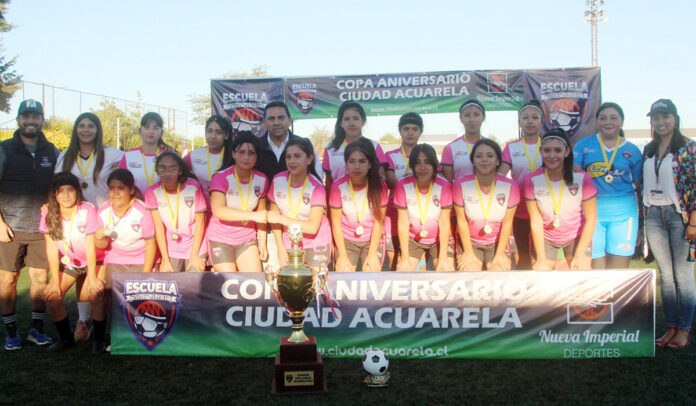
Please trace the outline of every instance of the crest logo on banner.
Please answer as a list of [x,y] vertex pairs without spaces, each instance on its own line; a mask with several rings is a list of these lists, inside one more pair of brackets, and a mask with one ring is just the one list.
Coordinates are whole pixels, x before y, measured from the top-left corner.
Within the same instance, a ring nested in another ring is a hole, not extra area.
[[240,108],[234,112],[230,118],[231,124],[236,136],[240,131],[250,131],[255,134],[259,134],[262,126],[262,118],[260,113],[251,108]]
[[589,112],[586,99],[561,98],[548,102],[541,103],[545,114],[552,128],[561,128],[567,132],[571,138],[576,134],[581,126],[585,121]]
[[123,286],[123,299],[121,303],[124,313],[124,320],[138,342],[149,351],[152,351],[165,340],[174,327],[181,305],[181,295],[176,281],[148,279],[146,280],[125,280]]
[[300,83],[293,83],[290,87],[290,96],[292,101],[303,114],[307,115],[312,109],[316,103],[317,99],[317,87],[315,83],[305,82]]
[[592,297],[588,294],[581,295],[579,292],[574,294],[569,292],[569,303],[567,306],[567,324],[613,324],[614,320],[613,304],[612,300],[613,296],[613,290],[606,292],[597,292]]
[[507,73],[487,73],[487,87],[488,93],[508,93],[508,80]]

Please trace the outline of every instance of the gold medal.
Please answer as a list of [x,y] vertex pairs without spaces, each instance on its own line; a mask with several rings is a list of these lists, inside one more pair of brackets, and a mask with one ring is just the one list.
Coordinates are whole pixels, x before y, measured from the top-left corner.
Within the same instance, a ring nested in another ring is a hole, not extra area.
[[359,225],[356,227],[355,234],[360,237],[364,232],[364,228],[359,224],[362,220],[362,214],[366,208],[367,198],[367,189],[369,185],[366,181],[365,188],[365,195],[362,202],[362,207],[358,209],[358,205],[356,201],[352,182],[349,178],[348,184],[349,182],[349,188],[353,204],[356,211],[357,220]]
[[358,236],[364,235],[363,234],[364,232],[364,228],[360,225],[358,225],[355,230],[355,234]]
[[483,226],[483,230],[485,234],[489,234],[493,231],[491,226],[490,225],[486,223],[484,227]]
[[490,187],[488,198],[488,203],[487,208],[484,208],[482,193],[479,181],[477,176],[475,176],[475,183],[477,190],[479,201],[480,206],[482,211],[483,218],[485,222],[485,226],[483,228],[484,233],[489,235],[492,231],[492,227],[488,223],[488,219],[490,215],[491,208],[495,186],[496,182],[494,178]]
[[116,240],[118,237],[118,235],[116,231],[111,231],[109,236],[112,240]]
[[88,184],[88,183],[84,181],[80,184],[82,188],[83,189],[87,189],[89,185]]
[[[166,203],[170,216],[170,217],[174,230],[177,230],[178,226],[179,201],[181,184],[177,182],[176,203],[173,211],[170,204],[168,196],[168,192],[166,190],[163,185],[160,186],[164,195]],[[180,237],[176,231],[171,235],[173,241],[179,241]]]
[[[248,184],[246,196],[246,201],[242,196],[241,183],[238,176],[236,165],[234,168],[234,176],[239,194],[241,209],[244,211],[248,211],[248,209],[250,198],[250,191],[252,187],[254,178],[253,170],[252,170]],[[244,226],[248,225],[248,221],[243,221],[240,223]]]
[[66,266],[70,264],[70,258],[66,255],[65,255],[61,257],[61,263]]
[[174,241],[178,242],[181,238],[181,236],[180,235],[176,233],[172,233],[171,237],[173,241]]
[[428,235],[428,231],[424,229],[420,231],[419,236],[422,238],[426,238]]
[[552,225],[553,223],[554,228],[560,227],[561,223],[560,219],[556,217],[553,222]]
[[560,226],[561,222],[558,217],[560,211],[565,183],[562,179],[561,181],[561,186],[559,190],[559,197],[556,201],[554,192],[548,173],[544,171],[545,176],[549,190],[550,195],[552,202],[553,209],[555,217],[553,223],[553,227],[556,228]]
[[608,183],[612,183],[614,178],[613,177],[611,174],[606,174],[604,178],[605,182]]
[[608,158],[605,150],[604,144],[599,134],[597,134],[598,140],[600,147],[604,160],[605,167],[607,168],[607,173],[604,177],[605,182],[609,184],[613,182],[614,177],[610,173],[612,166],[614,160],[617,154],[619,147],[621,137],[617,137],[617,139],[612,153],[611,158]]

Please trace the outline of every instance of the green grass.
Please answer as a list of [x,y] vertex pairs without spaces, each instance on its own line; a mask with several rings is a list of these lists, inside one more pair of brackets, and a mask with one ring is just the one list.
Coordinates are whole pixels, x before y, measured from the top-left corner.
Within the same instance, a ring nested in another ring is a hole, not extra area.
[[[391,360],[392,383],[389,388],[369,389],[360,384],[365,375],[359,360],[325,359],[325,374],[330,391],[328,395],[277,398],[269,395],[274,366],[271,359],[106,356],[92,356],[89,342],[64,353],[52,354],[27,343],[21,351],[9,352],[0,350],[0,403],[26,404],[255,404],[327,404],[336,405],[383,404],[543,404],[690,404],[696,391],[696,380],[692,377],[696,367],[696,344],[681,351],[657,349],[656,358],[570,360]],[[28,279],[24,271],[21,278],[18,311],[20,329],[24,336],[29,324]],[[74,292],[66,300],[73,325],[76,317]],[[657,315],[658,323],[657,334],[661,335],[664,325],[662,310],[658,304]],[[55,330],[51,325],[47,330],[55,337]],[[636,262],[633,267],[645,267]]]

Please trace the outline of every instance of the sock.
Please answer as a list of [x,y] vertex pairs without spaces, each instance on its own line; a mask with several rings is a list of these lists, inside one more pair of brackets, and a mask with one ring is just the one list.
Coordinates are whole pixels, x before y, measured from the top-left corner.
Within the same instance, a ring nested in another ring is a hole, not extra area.
[[32,326],[37,332],[42,333],[43,333],[43,326],[46,316],[45,312],[32,311]]
[[59,334],[61,341],[71,341],[74,339],[70,326],[69,321],[67,315],[65,318],[59,321],[54,322]]
[[96,320],[93,320],[94,330],[94,337],[95,341],[105,341],[105,337],[106,321],[104,320],[100,321]]
[[6,327],[7,335],[12,338],[16,337],[17,333],[16,314],[17,313],[12,313],[10,314],[6,314],[2,315],[3,321]]
[[91,303],[89,302],[78,302],[77,305],[78,309],[79,319],[80,321],[87,322],[90,320],[91,316]]

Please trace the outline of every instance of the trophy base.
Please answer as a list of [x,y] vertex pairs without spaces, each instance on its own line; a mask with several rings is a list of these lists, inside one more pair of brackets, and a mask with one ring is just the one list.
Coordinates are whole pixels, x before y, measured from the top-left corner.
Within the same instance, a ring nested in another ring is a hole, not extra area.
[[390,373],[386,371],[386,374],[380,376],[370,375],[365,378],[363,382],[368,387],[386,387],[389,385],[390,377]]
[[323,363],[321,355],[317,351],[316,342],[315,337],[309,337],[308,342],[299,344],[289,342],[288,338],[283,337],[280,342],[280,353],[275,356],[275,375],[273,379],[271,391],[273,395],[300,394],[314,394],[327,393],[328,389],[323,376]]

